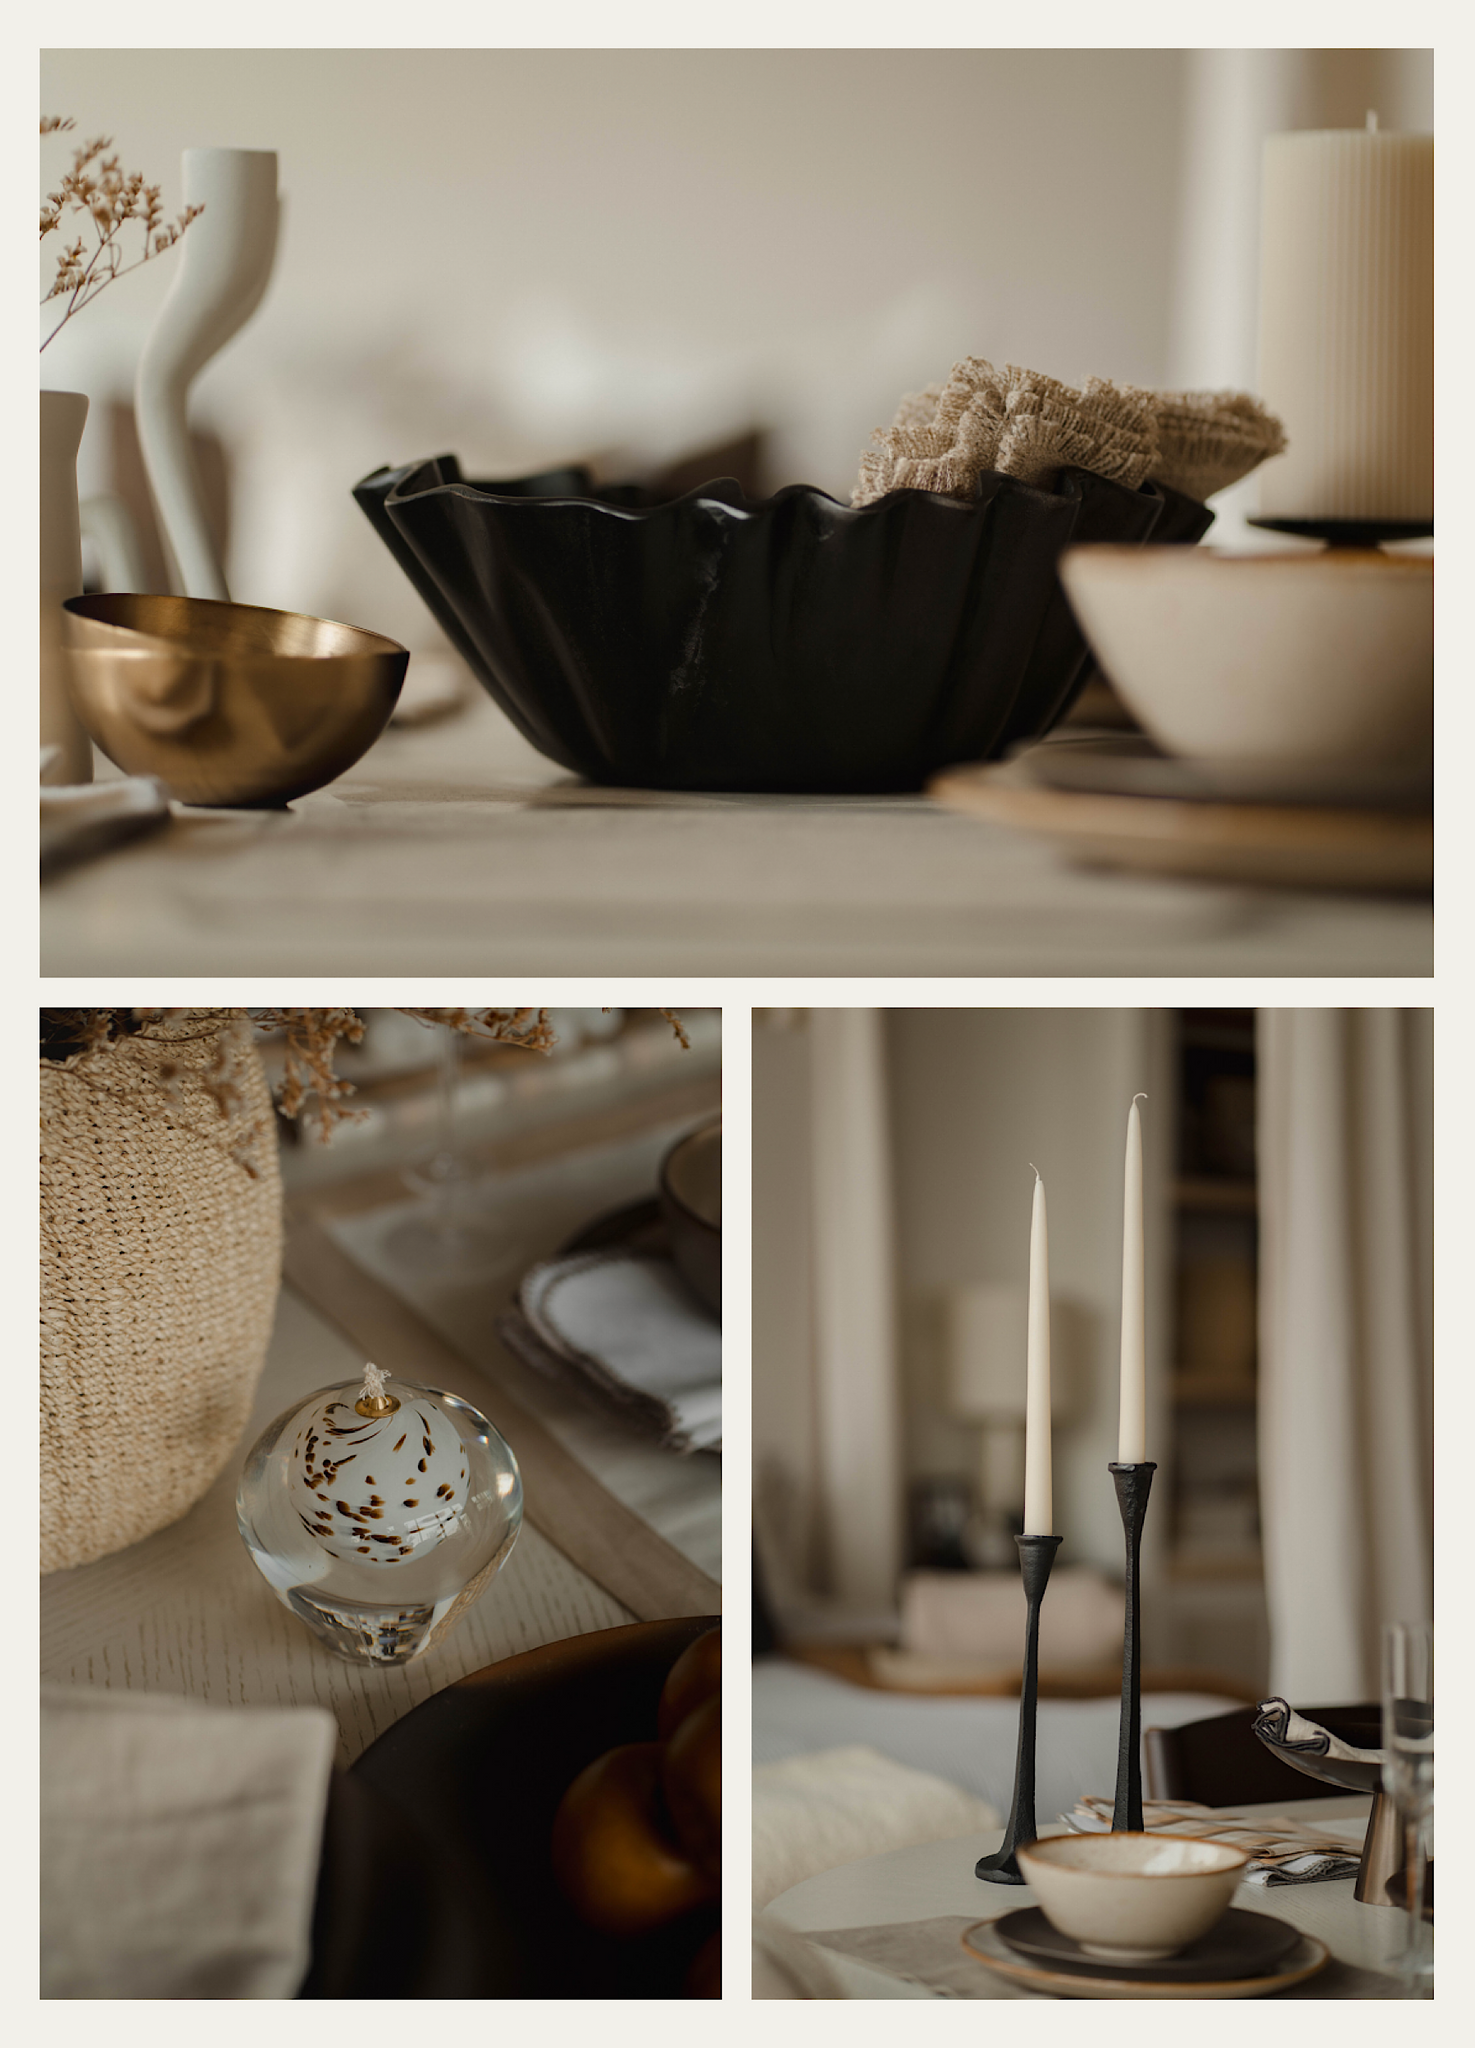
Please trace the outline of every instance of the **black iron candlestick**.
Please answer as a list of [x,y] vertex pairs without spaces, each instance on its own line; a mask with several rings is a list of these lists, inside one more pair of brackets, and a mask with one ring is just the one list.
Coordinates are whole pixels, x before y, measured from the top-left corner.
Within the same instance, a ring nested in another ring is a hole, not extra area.
[[1140,1597],[1139,1569],[1141,1537],[1155,1463],[1112,1463],[1108,1466],[1112,1474],[1126,1538],[1124,1648],[1118,1763],[1112,1830],[1142,1832],[1141,1741]]
[[1000,1849],[978,1861],[974,1874],[983,1881],[1020,1886],[1026,1881],[1019,1870],[1014,1850],[1038,1837],[1035,1821],[1035,1747],[1038,1682],[1038,1638],[1040,1609],[1054,1556],[1063,1538],[1052,1534],[1021,1534],[1014,1538],[1020,1554],[1022,1580],[1027,1606],[1025,1657],[1021,1690],[1016,1774],[1011,1810]]

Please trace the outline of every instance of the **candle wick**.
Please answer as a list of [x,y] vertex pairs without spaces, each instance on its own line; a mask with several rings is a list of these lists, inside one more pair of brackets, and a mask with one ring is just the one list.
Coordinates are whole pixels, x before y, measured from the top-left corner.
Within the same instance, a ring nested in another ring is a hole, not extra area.
[[1378,133],[1378,117],[1375,110],[1366,110],[1366,127],[1368,133]]
[[1136,1102],[1148,1099],[1147,1093],[1143,1092],[1134,1095],[1132,1099],[1132,1103],[1134,1106]]
[[1036,1173],[1037,1182],[1043,1179],[1038,1169],[1033,1162],[1029,1162],[1033,1171]]

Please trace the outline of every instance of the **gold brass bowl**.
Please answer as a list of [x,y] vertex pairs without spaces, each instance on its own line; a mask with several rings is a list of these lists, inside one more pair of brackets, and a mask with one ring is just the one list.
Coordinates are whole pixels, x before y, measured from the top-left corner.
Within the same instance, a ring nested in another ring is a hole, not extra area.
[[172,796],[187,804],[239,807],[280,806],[331,781],[361,758],[383,731],[395,707],[409,659],[406,648],[373,631],[297,614],[228,602],[163,595],[113,593],[69,599],[63,628],[73,700],[85,728],[103,753],[126,773],[157,776]]

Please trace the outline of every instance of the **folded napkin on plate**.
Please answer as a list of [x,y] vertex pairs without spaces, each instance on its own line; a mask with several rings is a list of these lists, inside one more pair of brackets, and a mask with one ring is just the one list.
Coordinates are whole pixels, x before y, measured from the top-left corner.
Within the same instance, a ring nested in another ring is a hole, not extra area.
[[521,1284],[517,1310],[498,1319],[498,1333],[524,1361],[542,1370],[570,1369],[625,1417],[656,1434],[665,1447],[682,1452],[721,1449],[721,1329],[692,1294],[669,1259],[620,1251],[591,1251],[534,1267]]
[[1257,1737],[1275,1748],[1323,1757],[1333,1761],[1362,1763],[1380,1768],[1385,1760],[1382,1749],[1363,1749],[1345,1743],[1329,1731],[1299,1714],[1282,1697],[1261,1701],[1253,1730]]
[[169,823],[169,803],[161,784],[153,777],[134,777],[97,784],[79,785],[40,785],[40,856],[42,877],[47,877]]
[[307,1972],[314,1900],[336,1730],[325,1709],[210,1708],[172,1697],[43,1685],[41,1693],[41,1996],[49,1998],[292,1998]]
[[[1253,1886],[1266,1887],[1355,1876],[1360,1864],[1360,1852],[1339,1836],[1284,1817],[1253,1818],[1187,1801],[1143,1801],[1144,1831],[1220,1841],[1250,1853],[1251,1861],[1243,1881]],[[1073,1832],[1109,1832],[1115,1804],[1110,1797],[1093,1795],[1082,1798],[1070,1814],[1061,1817]]]

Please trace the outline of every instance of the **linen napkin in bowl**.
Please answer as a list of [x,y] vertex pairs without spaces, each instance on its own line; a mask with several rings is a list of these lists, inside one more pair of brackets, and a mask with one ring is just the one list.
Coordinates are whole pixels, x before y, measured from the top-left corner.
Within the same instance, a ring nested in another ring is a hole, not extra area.
[[1296,1712],[1283,1698],[1275,1697],[1259,1703],[1259,1713],[1254,1725],[1254,1734],[1273,1749],[1326,1758],[1331,1761],[1363,1764],[1380,1769],[1385,1760],[1383,1749],[1364,1749],[1347,1744],[1329,1731]]
[[[1251,1858],[1243,1882],[1261,1888],[1356,1876],[1360,1862],[1360,1849],[1332,1832],[1284,1817],[1249,1817],[1187,1801],[1143,1801],[1144,1831],[1217,1841],[1248,1852]],[[1062,1819],[1073,1833],[1110,1832],[1115,1802],[1109,1796],[1087,1795]]]
[[613,1248],[573,1255],[537,1265],[522,1281],[516,1310],[498,1319],[497,1330],[512,1351],[537,1370],[572,1373],[603,1402],[675,1452],[720,1451],[722,1435],[721,1327],[691,1292],[669,1258]]
[[44,1684],[41,1690],[40,1756],[42,1996],[46,1998],[293,1998],[307,1971],[313,1910],[336,1729],[326,1709],[209,1708],[177,1697]]
[[1050,490],[1064,467],[1083,468],[1135,490],[1146,481],[1158,481],[1201,502],[1241,478],[1287,445],[1282,425],[1253,395],[1236,391],[1156,392],[1091,376],[1077,389],[1037,371],[1007,365],[1001,370],[980,356],[957,361],[945,382],[903,397],[890,427],[876,429],[861,458],[852,505],[866,506],[893,490],[913,487],[971,498],[981,474],[995,471]]

